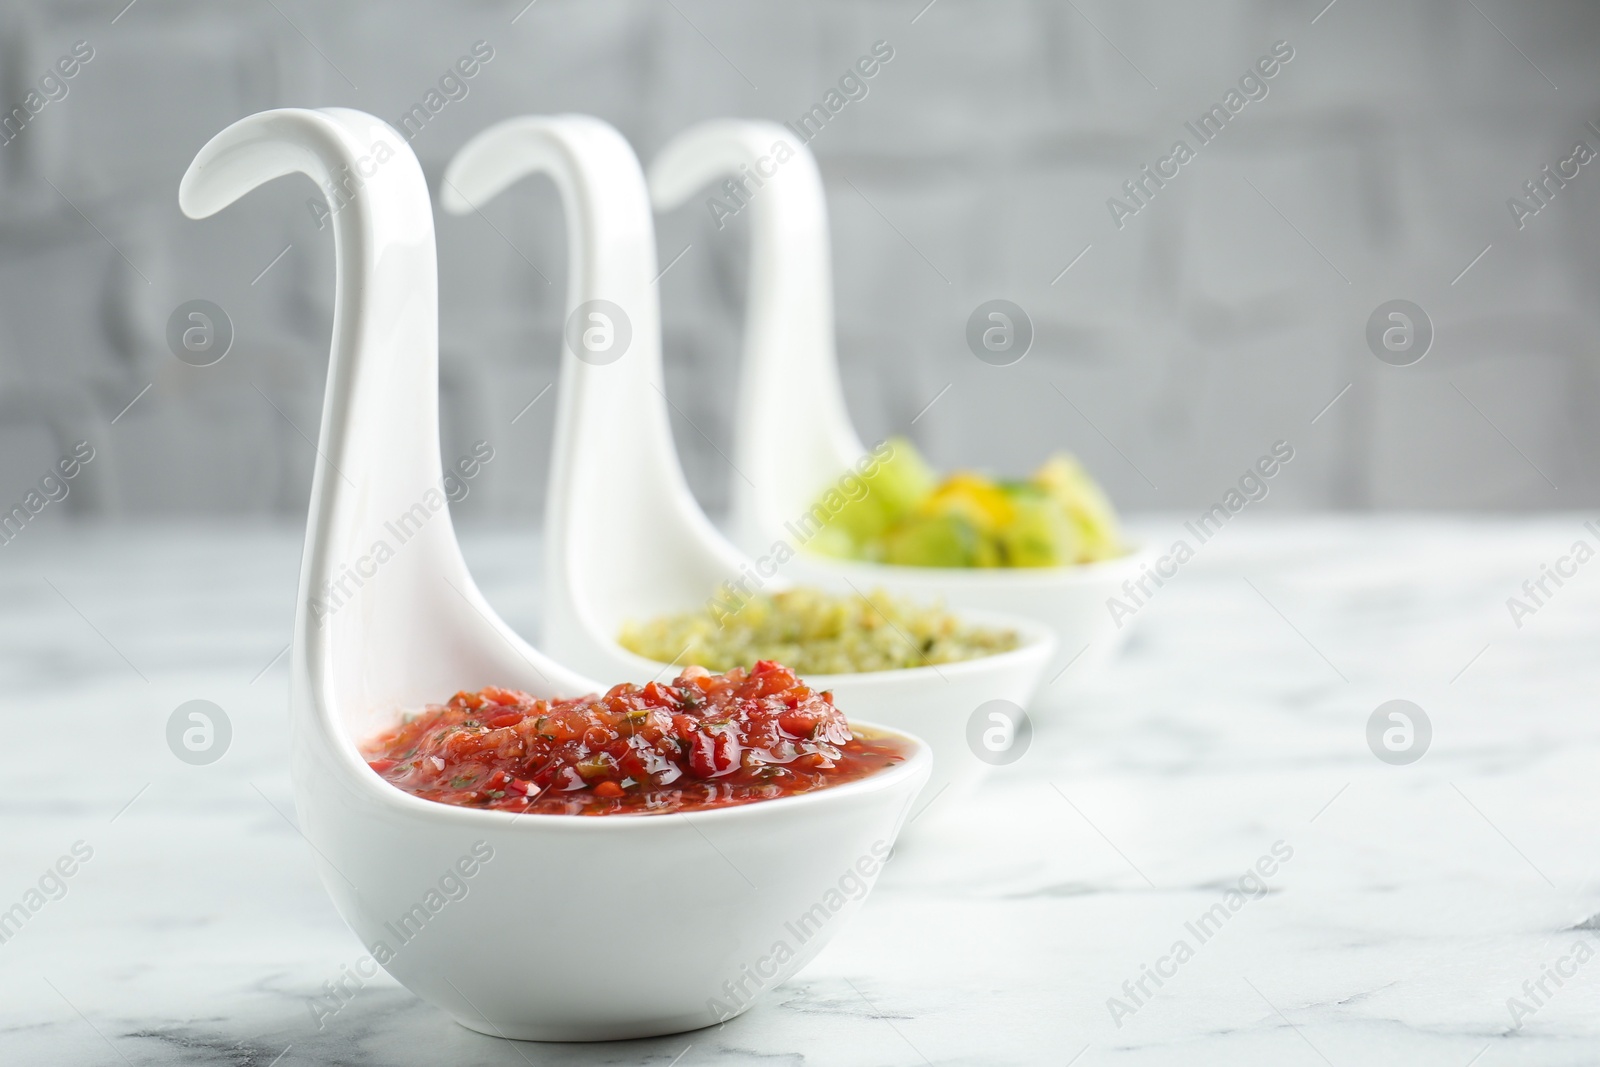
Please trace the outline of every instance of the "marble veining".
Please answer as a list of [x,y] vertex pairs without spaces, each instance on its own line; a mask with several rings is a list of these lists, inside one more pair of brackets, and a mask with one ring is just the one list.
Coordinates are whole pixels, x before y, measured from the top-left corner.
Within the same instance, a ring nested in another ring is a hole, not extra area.
[[[301,534],[288,528],[43,525],[0,553],[0,670],[7,773],[0,780],[0,910],[22,901],[75,845],[92,851],[0,946],[0,1062],[70,1064],[825,1064],[829,1065],[1178,1063],[1546,1065],[1600,1062],[1600,961],[1576,957],[1600,951],[1600,850],[1596,850],[1600,570],[1581,569],[1517,628],[1505,601],[1581,535],[1586,516],[1287,518],[1262,513],[1227,528],[1140,610],[1127,652],[1098,678],[1067,676],[1072,712],[1038,724],[1032,749],[952,812],[928,808],[930,834],[901,847],[862,912],[808,968],[733,1023],[683,1035],[608,1045],[513,1045],[464,1030],[380,974],[319,1025],[310,1004],[365,951],[334,913],[296,829],[286,769],[285,662]],[[484,591],[512,623],[536,635],[538,546],[528,535],[464,530],[463,543]],[[195,697],[221,704],[235,727],[230,752],[213,766],[186,766],[165,748],[166,716]],[[1428,754],[1410,766],[1385,765],[1367,748],[1367,716],[1393,697],[1417,702],[1434,727]],[[1156,543],[1180,536],[1181,518],[1149,517],[1138,525]]]

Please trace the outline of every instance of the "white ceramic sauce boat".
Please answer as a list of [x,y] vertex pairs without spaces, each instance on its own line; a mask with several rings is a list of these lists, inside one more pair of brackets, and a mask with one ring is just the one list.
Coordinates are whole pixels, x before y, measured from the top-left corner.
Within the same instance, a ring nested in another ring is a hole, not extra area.
[[[677,460],[663,384],[653,219],[644,178],[635,155],[620,134],[601,121],[581,115],[509,119],[482,132],[465,145],[447,169],[442,198],[446,210],[466,214],[526,175],[546,173],[555,180],[565,206],[569,246],[568,336],[561,359],[553,463],[545,517],[545,618],[542,638],[553,656],[597,677],[645,682],[673,670],[629,651],[616,640],[624,624],[703,607],[722,581],[753,573],[769,589],[784,588],[718,533],[694,499]],[[807,684],[831,690],[844,713],[915,734],[932,746],[935,766],[925,795],[929,804],[952,785],[940,813],[989,768],[967,745],[968,720],[980,705],[995,699],[1026,705],[1055,646],[1048,628],[1023,618],[971,611],[965,620],[1017,631],[1022,639],[1018,649],[969,661],[888,671],[807,676]],[[608,301],[627,318],[629,341],[619,356],[623,327],[612,321],[611,352],[579,358],[571,342],[573,315],[597,301]],[[798,403],[785,416],[790,424],[810,419],[808,407]]]
[[[293,110],[258,113],[225,129],[201,150],[181,182],[180,206],[192,218],[209,217],[265,181],[299,171],[330,194],[337,283],[329,374],[298,597],[292,662],[291,767],[300,826],[338,910],[369,950],[352,968],[370,978],[374,960],[412,991],[476,1031],[519,1039],[580,1040],[638,1037],[697,1028],[743,1010],[757,993],[791,976],[837,929],[870,883],[856,863],[888,850],[930,768],[925,746],[907,736],[908,759],[875,776],[814,793],[685,816],[524,816],[444,805],[403,793],[367,768],[357,744],[395,721],[396,712],[491,683],[541,695],[579,695],[598,687],[524,643],[481,598],[462,560],[442,493],[437,416],[437,276],[430,199],[422,172],[402,136],[357,110]],[[803,944],[784,926],[809,913],[818,927]],[[850,872],[850,893],[833,909],[841,878]],[[780,964],[772,959],[778,941],[790,945]]]
[[[867,454],[852,425],[842,391],[835,351],[830,242],[824,188],[814,157],[788,128],[760,120],[713,120],[689,128],[666,145],[651,164],[648,181],[656,210],[670,211],[716,180],[742,181],[751,237],[750,267],[733,462],[747,477],[730,481],[734,540],[753,553],[788,533],[788,524],[801,524],[823,494]],[[1105,602],[1156,557],[1146,549],[1117,559],[1068,567],[1013,569],[962,569],[895,566],[839,560],[801,551],[783,572],[797,580],[829,587],[879,588],[917,599],[940,598],[959,609],[998,611],[1036,619],[1052,628],[1059,642],[1035,702],[1041,706],[1060,706],[1069,686],[1061,674],[1076,660],[1081,671],[1110,658],[1129,632],[1114,621]],[[804,409],[809,418],[795,421],[789,413]]]

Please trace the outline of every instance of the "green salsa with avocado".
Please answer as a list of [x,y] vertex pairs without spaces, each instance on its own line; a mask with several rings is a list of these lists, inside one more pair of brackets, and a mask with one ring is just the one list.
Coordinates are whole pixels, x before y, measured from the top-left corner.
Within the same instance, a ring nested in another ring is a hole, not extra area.
[[1063,566],[1114,558],[1125,553],[1115,511],[1104,493],[1073,456],[1063,453],[1052,457],[1026,480],[995,480],[970,472],[957,472],[941,480],[909,440],[893,438],[888,456],[860,476],[867,492],[832,509],[828,521],[806,545],[808,551],[831,557],[906,566],[953,568],[1022,568]]

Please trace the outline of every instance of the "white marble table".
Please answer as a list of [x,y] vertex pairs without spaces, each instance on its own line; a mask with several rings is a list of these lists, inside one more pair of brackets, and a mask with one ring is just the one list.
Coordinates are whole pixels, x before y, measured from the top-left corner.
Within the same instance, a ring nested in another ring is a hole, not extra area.
[[[1070,717],[1041,724],[1033,747],[927,841],[901,851],[859,916],[803,974],[726,1027],[652,1040],[593,1046],[515,1045],[467,1032],[381,976],[319,1031],[308,1003],[363,950],[334,913],[295,830],[285,767],[285,664],[300,532],[235,526],[83,529],[42,521],[0,552],[5,773],[0,778],[0,910],[12,906],[79,840],[94,853],[0,948],[0,1063],[103,1064],[830,1064],[1439,1064],[1447,1067],[1600,1063],[1600,961],[1574,965],[1574,945],[1597,946],[1600,728],[1600,562],[1587,565],[1517,629],[1504,601],[1587,532],[1579,515],[1513,521],[1436,518],[1292,519],[1249,513],[1222,533],[1142,613],[1126,655],[1082,692]],[[512,622],[533,631],[536,568],[527,535],[465,536],[481,585]],[[236,730],[228,756],[207,768],[180,764],[163,741],[167,715],[193,697],[223,705]],[[1434,724],[1431,750],[1409,767],[1380,763],[1364,739],[1369,713],[1391,697],[1416,701]],[[1228,912],[1226,890],[1277,844],[1293,856],[1264,881],[1269,891]],[[1506,1002],[1564,958],[1567,977],[1516,1027]],[[1171,974],[1135,1002],[1122,989],[1150,964]],[[1149,519],[1143,530],[1160,541],[1177,534],[1178,520]],[[1187,924],[1223,903],[1203,943]],[[1180,938],[1194,951],[1180,964],[1167,954]],[[1134,1009],[1114,1022],[1108,997]]]

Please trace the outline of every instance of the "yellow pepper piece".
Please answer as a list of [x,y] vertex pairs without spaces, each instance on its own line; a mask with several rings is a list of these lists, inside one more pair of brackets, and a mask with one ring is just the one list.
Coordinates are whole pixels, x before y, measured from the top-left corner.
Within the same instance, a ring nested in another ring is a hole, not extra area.
[[1016,509],[1011,500],[993,481],[976,474],[960,472],[951,476],[926,499],[919,510],[925,516],[955,515],[965,518],[980,531],[991,534],[1009,526],[1016,518]]

